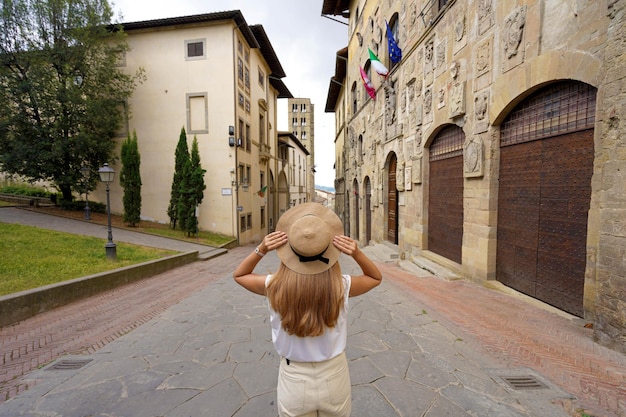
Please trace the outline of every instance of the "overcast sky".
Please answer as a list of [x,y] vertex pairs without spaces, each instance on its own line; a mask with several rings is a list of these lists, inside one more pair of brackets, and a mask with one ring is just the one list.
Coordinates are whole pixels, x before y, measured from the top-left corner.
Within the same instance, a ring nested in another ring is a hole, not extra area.
[[[315,106],[315,135],[316,185],[334,186],[334,113],[324,113],[330,77],[334,75],[336,52],[347,45],[347,26],[321,16],[323,0],[177,0],[110,0],[111,4],[119,22],[129,22],[191,15],[230,10],[240,10],[249,25],[262,24],[286,74],[283,80],[294,97],[310,98]],[[287,100],[282,98],[279,102],[278,129],[289,131],[287,116]]]

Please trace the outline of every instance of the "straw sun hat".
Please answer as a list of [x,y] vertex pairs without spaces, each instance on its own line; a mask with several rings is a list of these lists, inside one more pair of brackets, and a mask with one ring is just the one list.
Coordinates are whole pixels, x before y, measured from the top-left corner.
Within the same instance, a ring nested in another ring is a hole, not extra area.
[[338,260],[340,252],[333,244],[333,236],[343,235],[343,225],[338,216],[331,210],[317,203],[303,203],[292,208],[285,212],[279,219],[275,230],[285,232],[288,238],[288,242],[276,250],[281,261],[292,271],[302,274],[315,274],[323,272],[332,267]]

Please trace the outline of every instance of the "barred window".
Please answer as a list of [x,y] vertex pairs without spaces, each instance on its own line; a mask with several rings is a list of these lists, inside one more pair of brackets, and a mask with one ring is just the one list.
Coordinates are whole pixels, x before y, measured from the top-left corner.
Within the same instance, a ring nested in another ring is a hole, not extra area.
[[596,88],[584,83],[573,81],[563,81],[551,85],[530,96],[517,106],[507,117],[501,127],[501,133],[500,146],[505,146],[593,128],[595,122]]
[[430,146],[429,160],[432,161],[450,158],[463,155],[463,146],[465,135],[462,129],[455,125],[448,125],[442,129]]

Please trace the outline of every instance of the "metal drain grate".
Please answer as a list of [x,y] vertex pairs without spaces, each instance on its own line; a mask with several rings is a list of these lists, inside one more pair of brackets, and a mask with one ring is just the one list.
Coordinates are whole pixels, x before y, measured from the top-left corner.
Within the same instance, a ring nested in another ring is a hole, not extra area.
[[519,390],[526,390],[545,389],[550,388],[545,384],[540,381],[534,376],[526,375],[528,376],[501,376],[502,379],[510,386],[514,389]]
[[46,370],[75,370],[81,368],[93,360],[91,359],[86,359],[84,360],[62,360],[47,368]]

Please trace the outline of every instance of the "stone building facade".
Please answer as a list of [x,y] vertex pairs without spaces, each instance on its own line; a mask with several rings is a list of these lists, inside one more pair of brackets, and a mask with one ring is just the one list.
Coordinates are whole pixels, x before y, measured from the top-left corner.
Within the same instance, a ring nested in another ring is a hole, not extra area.
[[[167,210],[175,164],[175,151],[182,126],[186,131],[189,147],[194,137],[198,141],[202,167],[206,169],[204,199],[197,209],[199,229],[235,237],[240,245],[260,241],[277,221],[279,214],[287,208],[281,205],[277,188],[278,180],[278,99],[293,97],[282,80],[286,75],[262,25],[248,25],[240,10],[126,23],[122,25],[127,35],[130,50],[119,64],[125,72],[134,73],[142,67],[147,79],[138,86],[128,104],[126,128],[114,138],[119,145],[129,132],[136,132],[142,160],[142,219],[169,223]],[[122,213],[122,191],[117,178],[112,187],[112,211]],[[103,193],[100,187],[92,196],[102,201]],[[120,166],[112,161],[111,166],[119,172]]]
[[313,201],[315,197],[315,130],[314,105],[309,98],[288,98],[288,125],[291,131],[301,144],[305,147],[309,154],[307,158],[307,164],[309,168],[307,175],[307,201]]
[[[398,246],[402,258],[428,257],[477,282],[494,280],[593,323],[598,342],[626,353],[626,125],[623,118],[626,103],[625,0],[578,1],[574,0],[419,0],[405,1],[324,0],[321,13],[349,18],[345,74],[337,68],[334,78],[342,88],[330,87],[326,110],[337,113],[337,142],[345,142],[336,157],[338,193],[336,210],[349,220],[349,233],[362,243],[385,241]],[[397,64],[390,60],[387,27],[403,53]],[[375,90],[374,98],[365,90],[361,69]],[[375,57],[388,68],[388,75],[377,75]]]

